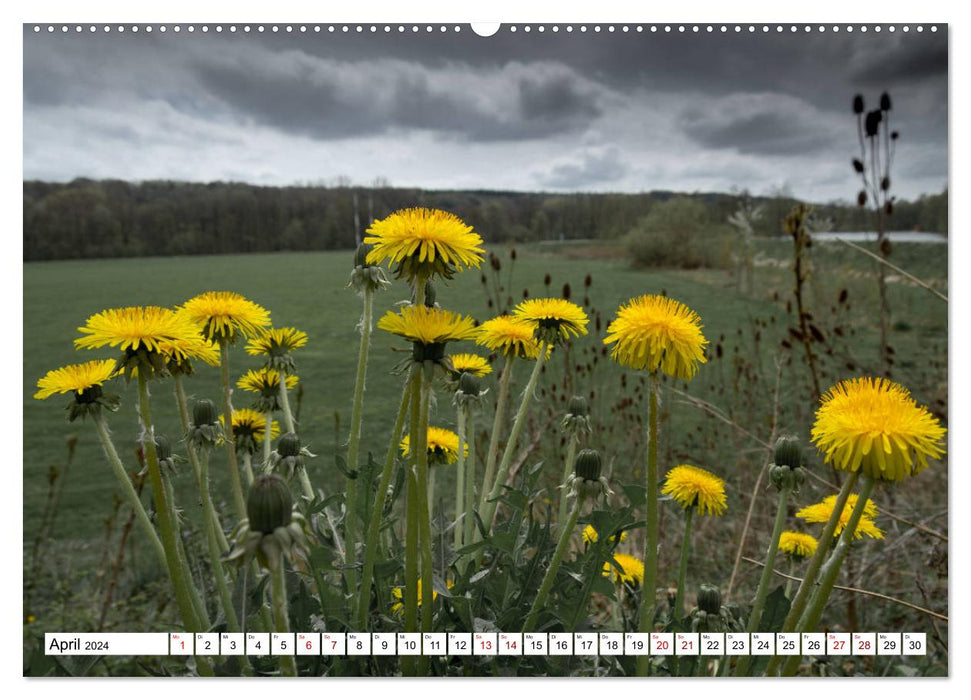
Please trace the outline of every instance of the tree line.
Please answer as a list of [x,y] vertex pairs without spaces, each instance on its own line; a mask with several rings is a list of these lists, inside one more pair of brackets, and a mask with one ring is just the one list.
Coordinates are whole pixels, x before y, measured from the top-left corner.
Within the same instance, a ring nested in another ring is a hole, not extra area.
[[[781,235],[781,220],[797,201],[783,190],[770,197],[750,197],[746,192],[682,194],[664,191],[629,194],[554,193],[483,191],[435,191],[384,186],[299,186],[271,187],[229,182],[205,183],[76,179],[67,183],[24,181],[24,261],[41,260],[343,249],[353,248],[370,222],[403,207],[424,206],[450,210],[471,225],[490,243],[569,239],[620,240],[659,203],[685,196],[705,204],[710,222],[725,222],[745,200],[763,205],[764,215],[756,225],[755,235]],[[890,229],[947,232],[947,189],[941,193],[895,203]],[[817,214],[833,222],[834,230],[872,230],[871,213],[849,203],[817,204]]]

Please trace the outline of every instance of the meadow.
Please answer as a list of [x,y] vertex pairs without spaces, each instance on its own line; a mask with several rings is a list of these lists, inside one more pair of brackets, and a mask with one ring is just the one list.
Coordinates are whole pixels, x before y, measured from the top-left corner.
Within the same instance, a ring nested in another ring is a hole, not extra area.
[[[525,452],[513,467],[535,481],[533,511],[555,505],[567,444],[558,427],[571,394],[588,395],[593,429],[588,445],[600,451],[613,489],[634,502],[637,494],[620,486],[644,481],[645,377],[610,362],[601,338],[620,303],[643,293],[663,294],[686,303],[700,315],[708,340],[707,359],[694,382],[668,381],[662,392],[659,461],[662,471],[682,462],[705,467],[725,479],[730,517],[701,519],[695,525],[689,589],[705,581],[730,589],[727,600],[747,604],[761,571],[745,557],[762,561],[776,504],[763,475],[775,436],[790,432],[807,442],[815,408],[803,341],[796,336],[790,241],[759,240],[753,291],[739,293],[731,269],[667,270],[634,269],[627,260],[596,248],[542,246],[488,247],[496,262],[436,285],[438,303],[484,321],[527,297],[568,296],[590,315],[590,334],[555,355],[541,377],[538,395],[520,443]],[[176,612],[160,604],[159,571],[140,548],[141,532],[131,531],[124,565],[112,572],[124,519],[115,523],[117,486],[87,420],[68,423],[58,400],[34,401],[37,379],[56,366],[113,354],[73,350],[71,343],[87,317],[105,308],[152,304],[171,307],[207,290],[235,290],[271,311],[274,326],[294,326],[306,332],[310,342],[295,355],[300,383],[294,401],[302,440],[317,457],[307,460],[308,476],[325,497],[341,490],[344,478],[334,459],[345,452],[359,338],[360,298],[345,286],[352,267],[352,252],[320,252],[25,263],[24,268],[23,474],[25,583],[29,597],[24,643],[31,647],[42,632],[101,624],[108,630],[169,629]],[[887,539],[857,547],[840,583],[883,593],[947,615],[947,472],[945,460],[903,487],[874,493]],[[814,246],[806,299],[815,323],[812,344],[823,389],[844,378],[879,373],[876,334],[874,264],[861,254],[834,243]],[[893,376],[947,425],[948,306],[906,279],[891,278]],[[827,611],[826,626],[868,630],[901,629],[928,632],[930,655],[896,665],[852,658],[840,673],[946,675],[947,622],[893,602],[837,591]],[[411,352],[398,337],[374,330],[364,406],[362,453],[383,459],[403,380],[394,371]],[[948,269],[945,245],[899,244],[892,261],[946,293]],[[138,431],[135,387],[116,381],[123,408],[109,420],[123,462],[134,470]],[[811,478],[794,500],[792,511],[834,492],[834,473],[813,449],[806,449]],[[181,431],[170,386],[161,384],[152,387],[156,430],[179,441]],[[188,465],[173,479],[178,501],[185,510],[190,541],[203,527]],[[50,538],[41,543],[42,558],[31,572],[36,536],[45,519],[52,467],[62,470],[54,489],[63,488]],[[187,382],[190,398],[219,398],[219,371],[200,364]],[[410,296],[406,284],[398,282],[375,297],[375,319]],[[678,552],[674,545],[661,549],[659,586],[674,586]],[[455,429],[455,408],[441,391],[429,422]],[[661,542],[674,542],[682,524],[674,509],[661,508]],[[260,365],[237,345],[230,356],[232,378]],[[436,496],[442,502],[455,490],[449,467],[440,467]],[[607,616],[608,599],[594,592],[589,610],[591,624]],[[213,493],[227,499],[227,478],[213,459]],[[632,528],[624,551],[643,552],[643,530]],[[478,421],[479,459],[489,438],[490,421]],[[510,395],[518,398],[527,379],[521,369]],[[71,436],[77,437],[67,476],[63,470]],[[751,502],[750,528],[741,551],[738,546]],[[117,604],[104,607],[110,578]],[[234,405],[246,405],[248,396],[236,389]],[[448,350],[476,352],[468,341]],[[495,373],[485,383],[495,397]]]

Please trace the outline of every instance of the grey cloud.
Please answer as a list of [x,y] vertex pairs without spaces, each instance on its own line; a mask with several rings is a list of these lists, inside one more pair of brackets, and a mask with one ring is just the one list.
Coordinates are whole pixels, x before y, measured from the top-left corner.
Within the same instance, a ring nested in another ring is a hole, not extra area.
[[544,187],[570,190],[616,182],[624,177],[631,168],[615,147],[604,150],[585,151],[579,159],[553,165],[547,172],[538,174],[537,180]]
[[904,85],[929,78],[946,76],[948,65],[948,51],[946,43],[913,41],[908,37],[899,37],[892,44],[864,48],[854,57],[853,68],[850,77],[854,82],[873,88],[889,87]]
[[818,112],[809,105],[782,95],[761,94],[757,95],[737,95],[730,98],[708,102],[704,107],[685,110],[683,128],[688,135],[704,146],[717,149],[733,149],[741,153],[764,155],[795,155],[821,150],[831,144],[835,135]]

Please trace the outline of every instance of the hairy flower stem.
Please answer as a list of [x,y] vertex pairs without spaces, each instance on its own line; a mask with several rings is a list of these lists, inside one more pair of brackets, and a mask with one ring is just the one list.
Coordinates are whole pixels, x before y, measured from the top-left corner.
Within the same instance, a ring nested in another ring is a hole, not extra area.
[[[873,476],[865,475],[856,504],[840,536],[835,549],[821,571],[818,583],[803,614],[798,623],[795,631],[803,633],[813,632],[818,624],[836,582],[839,571],[853,541],[859,523],[865,510],[867,502],[874,486]],[[792,656],[786,661],[780,675],[791,677],[797,670],[802,657]]]
[[[851,472],[843,484],[839,493],[830,518],[819,537],[819,546],[810,561],[805,572],[804,577],[791,604],[789,612],[784,622],[782,632],[795,632],[797,623],[806,607],[810,594],[813,590],[817,576],[826,557],[827,543],[832,541],[839,519],[858,477],[858,472]],[[773,675],[782,661],[782,657],[774,656],[768,666],[766,672],[767,676]]]
[[465,407],[466,430],[468,447],[468,455],[466,463],[465,504],[464,518],[462,523],[463,535],[463,543],[467,546],[473,542],[474,532],[474,516],[473,511],[475,504],[474,486],[476,466],[476,447],[474,414],[471,408]]
[[461,520],[465,511],[465,503],[466,461],[464,452],[466,448],[466,421],[467,411],[465,407],[459,405],[457,413],[458,455],[457,459],[456,470],[455,524],[453,528],[453,547],[456,551],[461,548],[464,531],[464,524]]
[[262,472],[269,473],[270,468],[272,445],[272,424],[273,412],[268,410],[265,414],[265,422],[264,437],[262,443],[262,453],[263,457],[262,464]]
[[[359,592],[356,629],[367,632],[368,614],[370,608],[371,588],[374,568],[377,557],[380,532],[385,500],[390,486],[394,464],[410,401],[412,380],[408,380],[405,384],[379,483],[378,489],[374,497],[367,530],[365,534],[364,561]],[[418,370],[412,368],[413,374]]]
[[672,620],[676,620],[684,616],[684,601],[685,585],[687,566],[690,553],[690,536],[694,512],[694,508],[689,508],[685,510],[685,523],[680,557],[678,581],[674,606],[671,612]]
[[254,480],[254,473],[252,467],[252,456],[247,452],[242,455],[242,468],[244,479],[245,478],[247,493]]
[[522,627],[522,632],[533,632],[537,622],[539,614],[545,605],[546,600],[554,582],[558,569],[569,546],[572,534],[578,520],[583,500],[581,496],[578,496],[568,519],[561,530],[557,546],[540,586],[539,590]]
[[207,609],[193,578],[193,571],[184,547],[181,524],[175,502],[174,487],[167,474],[162,472],[163,485],[166,490],[167,500],[171,508],[170,517],[171,521],[174,525],[176,534],[176,544],[178,556],[187,577],[188,588],[197,619],[204,628],[208,629],[209,622]]
[[[278,554],[275,565],[270,568],[274,627],[272,631],[280,633],[286,633],[290,631],[284,561],[282,554]],[[280,658],[281,675],[294,677],[298,675],[294,656],[284,653]]]
[[496,409],[487,455],[483,484],[480,497],[479,512],[482,513],[487,495],[491,493],[497,461],[499,441],[503,426],[507,406],[514,363],[516,356],[512,354],[506,358],[500,378]]
[[229,631],[234,632],[241,631],[232,600],[232,596],[227,581],[221,558],[221,553],[226,550],[221,549],[217,533],[222,531],[217,521],[213,521],[213,512],[205,505],[211,503],[208,474],[209,450],[204,448],[200,461],[200,489],[204,505],[203,510],[211,564],[219,598]]
[[93,414],[93,422],[109,463],[118,481],[127,502],[132,509],[163,569],[167,569],[167,559],[162,543],[123,465],[111,439],[104,417],[99,412]]
[[[422,377],[420,365],[414,365],[409,382],[411,386],[410,399],[410,431],[412,453],[406,468],[406,512],[405,535],[405,585],[403,593],[404,617],[404,631],[408,633],[418,632],[419,528],[419,521],[422,504],[426,502],[426,494],[419,490],[417,471],[417,455],[421,447],[419,433]],[[417,675],[417,659],[405,656],[402,660],[402,675]]]
[[[352,404],[351,420],[347,456],[347,466],[351,473],[358,472],[359,451],[362,432],[363,415],[363,406],[372,322],[373,292],[370,286],[365,286],[364,290],[363,308],[360,326],[361,339],[359,349],[356,379]],[[347,476],[345,480],[346,515],[344,520],[346,553],[353,564],[357,561],[358,524],[357,519],[357,485],[358,479]],[[345,570],[348,589],[352,591],[357,590],[357,570],[352,567]]]
[[[563,474],[560,484],[565,485],[574,471],[575,462],[579,441],[575,431],[570,438]],[[564,486],[561,490],[557,521],[558,524],[566,522],[568,505],[567,488]]]
[[[650,377],[648,396],[648,426],[646,468],[646,531],[644,560],[644,582],[640,607],[638,631],[645,634],[653,631],[656,601],[658,529],[658,479],[657,456],[658,420],[658,402],[659,382],[655,374]],[[636,675],[647,676],[649,671],[649,660],[647,656],[639,656],[636,665]]]
[[[185,391],[183,377],[180,373],[173,376],[175,390],[175,394],[184,436],[188,436],[190,428],[187,397]],[[228,541],[221,527],[219,516],[212,499],[203,499],[202,507],[209,510],[212,519],[217,525],[216,532],[221,551],[227,551],[229,547]],[[199,456],[193,444],[186,439],[188,457],[201,492],[201,465]]]
[[[160,533],[168,570],[182,619],[188,631],[193,632],[205,631],[206,627],[197,615],[189,588],[191,584],[179,555],[176,531],[171,519],[171,509],[167,499],[167,494],[159,466],[150,407],[148,387],[144,372],[140,372],[138,377],[139,415],[143,431],[141,436],[154,498]],[[206,665],[210,675],[212,671],[207,661]],[[200,673],[203,673],[203,665],[199,664]]]
[[[288,392],[286,385],[286,370],[281,368],[279,371],[280,378],[279,393],[279,401],[283,416],[286,431],[292,433],[296,432],[295,425],[289,403]],[[269,434],[270,425],[267,425],[267,434]]]
[[[315,492],[305,468],[301,468],[297,470],[299,474],[299,478],[304,495],[308,500],[308,504],[313,502],[316,496]],[[345,544],[345,552],[346,550],[346,542]]]
[[539,354],[525,389],[493,484],[480,509],[483,523],[487,533],[491,532],[493,520],[498,506],[498,501],[509,472],[515,453],[519,436],[525,424],[529,406],[537,383],[548,352],[548,345],[540,340]]
[[[433,569],[431,523],[428,497],[420,499],[419,528],[419,538],[421,550],[421,600],[425,603],[421,613],[421,633],[428,633],[432,632],[433,612]],[[417,460],[417,484],[419,494],[429,494],[427,434],[429,421],[429,408],[432,391],[433,374],[435,365],[429,361],[424,361],[420,392],[421,400],[417,438],[415,445]],[[426,675],[430,660],[429,656],[420,656],[418,665],[419,675]]]
[[[791,486],[787,485],[780,490],[777,510],[772,533],[766,554],[765,562],[757,589],[752,609],[749,616],[747,627],[749,633],[758,632],[764,606],[768,594],[778,550],[779,541],[785,524],[788,502],[791,491]],[[752,656],[743,656],[736,667],[735,676],[741,677],[748,673],[752,660]]]
[[224,432],[227,454],[227,460],[235,511],[239,520],[247,518],[245,501],[237,458],[235,438],[232,427],[232,418],[233,412],[231,400],[231,391],[229,365],[229,348],[227,339],[220,339],[220,350],[221,360],[220,364],[223,394]]

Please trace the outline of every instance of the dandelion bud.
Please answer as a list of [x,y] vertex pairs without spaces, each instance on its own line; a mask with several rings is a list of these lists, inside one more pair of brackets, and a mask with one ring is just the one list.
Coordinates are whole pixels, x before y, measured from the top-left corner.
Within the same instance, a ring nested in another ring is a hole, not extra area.
[[795,436],[785,435],[777,439],[774,449],[774,464],[794,469],[802,466],[802,448],[800,442]]
[[365,243],[361,243],[357,248],[355,252],[354,263],[355,268],[364,268],[368,267],[367,258],[368,253],[372,250],[372,245]]
[[587,416],[589,412],[588,400],[583,396],[575,395],[569,401],[568,413],[574,416]]
[[293,503],[290,491],[285,481],[279,475],[271,474],[259,476],[253,483],[249,491],[247,502],[247,514],[251,531],[271,534],[278,528],[288,526],[292,519],[292,509]]
[[473,396],[478,397],[481,392],[481,378],[467,372],[463,372],[460,377],[458,391],[467,396]]
[[716,615],[720,614],[722,602],[722,597],[719,589],[715,586],[708,584],[702,584],[699,588],[697,599],[699,609],[710,615]]
[[575,464],[575,473],[577,477],[587,481],[596,481],[600,479],[602,466],[600,454],[595,450],[591,449],[583,449],[577,454]]
[[280,437],[277,444],[277,451],[281,457],[295,457],[299,455],[301,450],[301,446],[299,438],[297,434],[292,432],[288,432]]
[[853,169],[854,167],[855,172],[862,174],[864,171],[864,164],[859,159],[855,158],[852,161]]
[[217,422],[217,411],[214,403],[208,399],[201,399],[196,401],[193,407],[193,422],[195,426],[202,426],[211,425]]
[[880,98],[880,109],[884,111],[891,111],[891,100],[889,94],[885,91]]
[[861,190],[858,194],[857,201],[858,206],[862,207],[866,206],[867,200],[867,195],[865,190]]
[[168,460],[172,458],[172,449],[171,442],[165,435],[156,435],[155,437],[156,451],[159,461]]
[[862,114],[864,110],[864,99],[862,95],[856,94],[853,99],[853,112],[856,114]]

